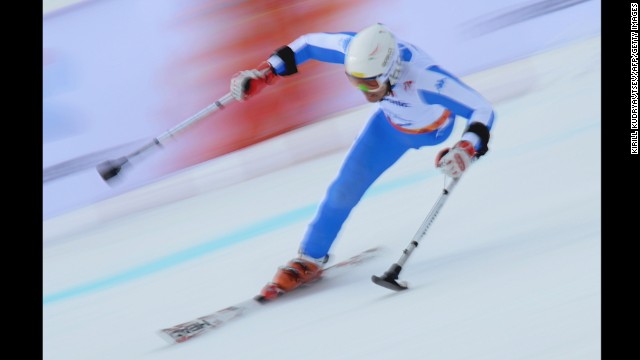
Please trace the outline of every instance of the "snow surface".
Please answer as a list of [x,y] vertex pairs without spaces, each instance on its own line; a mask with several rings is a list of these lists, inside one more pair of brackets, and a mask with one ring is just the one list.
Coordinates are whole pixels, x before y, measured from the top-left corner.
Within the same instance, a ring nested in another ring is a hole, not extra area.
[[[341,163],[345,151],[339,151],[244,182],[86,227],[73,216],[79,230],[51,241],[44,226],[43,259],[43,358],[48,360],[125,359],[437,359],[450,360],[599,359],[601,350],[601,270],[600,37],[527,60],[535,81],[523,91],[496,103],[497,117],[489,153],[463,177],[422,242],[410,258],[400,276],[411,288],[397,293],[372,284],[369,276],[382,274],[401,254],[440,194],[444,178],[432,168],[436,147],[410,152],[380,178],[352,214],[331,251],[334,261],[346,258],[372,246],[382,245],[387,250],[379,257],[346,273],[295,293],[194,340],[170,347],[156,334],[156,330],[201,316],[252,297],[273,275],[277,267],[293,257],[313,211]],[[484,76],[498,76],[499,69]]]

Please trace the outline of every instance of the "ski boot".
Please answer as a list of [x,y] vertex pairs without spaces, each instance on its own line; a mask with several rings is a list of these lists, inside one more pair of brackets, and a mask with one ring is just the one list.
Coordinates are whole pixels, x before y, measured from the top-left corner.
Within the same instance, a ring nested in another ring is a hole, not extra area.
[[279,268],[272,281],[263,288],[258,296],[258,300],[272,300],[284,293],[291,291],[301,286],[318,280],[321,278],[324,265],[328,260],[328,256],[318,259],[303,255],[300,255],[290,261],[285,265]]

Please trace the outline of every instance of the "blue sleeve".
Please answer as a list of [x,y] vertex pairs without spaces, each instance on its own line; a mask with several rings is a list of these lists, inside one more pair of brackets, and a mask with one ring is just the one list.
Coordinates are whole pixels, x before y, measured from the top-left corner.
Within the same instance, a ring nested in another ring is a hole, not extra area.
[[467,128],[463,134],[462,139],[469,141],[473,144],[479,155],[486,153],[491,131],[495,118],[495,114],[492,104],[476,91],[467,85],[455,76],[444,70],[438,66],[431,66],[426,69],[429,74],[428,78],[436,81],[432,83],[427,81],[426,88],[420,89],[418,93],[422,101],[427,104],[438,104],[452,111],[457,115],[467,119],[468,123]]
[[438,66],[430,66],[426,71],[442,76],[439,80],[435,82],[433,90],[422,89],[418,91],[422,101],[428,104],[439,104],[452,111],[457,115],[465,118],[470,122],[480,122],[490,129],[492,128],[494,117],[493,108],[491,104],[475,90],[468,86],[455,76],[444,70]]

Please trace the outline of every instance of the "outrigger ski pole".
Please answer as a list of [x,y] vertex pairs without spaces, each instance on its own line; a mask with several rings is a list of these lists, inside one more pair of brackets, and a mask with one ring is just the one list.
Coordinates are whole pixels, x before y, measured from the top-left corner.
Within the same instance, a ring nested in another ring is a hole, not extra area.
[[418,245],[419,241],[423,238],[449,196],[451,192],[458,182],[460,178],[455,178],[450,182],[448,186],[444,188],[442,193],[432,209],[425,219],[417,232],[407,247],[403,250],[403,254],[396,263],[392,264],[388,270],[381,276],[373,275],[371,279],[376,284],[396,291],[405,290],[408,288],[405,281],[397,282],[398,278],[403,266]]

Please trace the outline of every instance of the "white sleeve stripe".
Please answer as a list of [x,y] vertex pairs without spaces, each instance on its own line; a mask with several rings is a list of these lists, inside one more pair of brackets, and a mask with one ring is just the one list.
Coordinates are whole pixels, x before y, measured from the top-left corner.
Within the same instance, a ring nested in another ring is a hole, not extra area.
[[312,33],[312,34],[303,35],[303,36],[299,38],[290,45],[295,52],[306,44],[309,45],[321,48],[338,51],[344,53],[346,41],[352,36],[345,34]]

